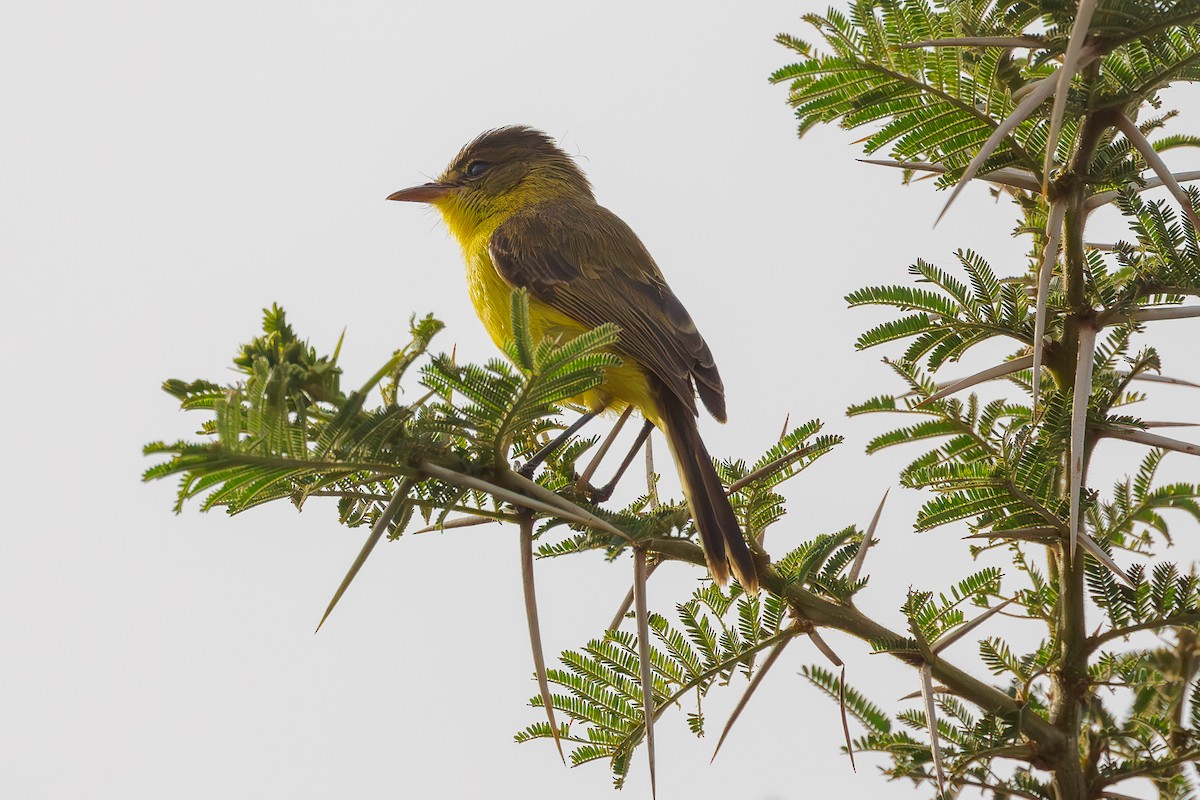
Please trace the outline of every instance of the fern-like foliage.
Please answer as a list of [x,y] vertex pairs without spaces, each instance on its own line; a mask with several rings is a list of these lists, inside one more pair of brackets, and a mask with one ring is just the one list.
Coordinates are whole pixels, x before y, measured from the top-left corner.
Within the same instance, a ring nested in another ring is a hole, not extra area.
[[[698,737],[705,734],[704,698],[713,687],[727,684],[738,675],[748,677],[753,673],[756,655],[799,633],[798,629],[786,625],[787,605],[778,596],[746,596],[736,589],[728,592],[711,583],[696,590],[690,599],[675,606],[676,624],[659,614],[650,615],[650,629],[655,640],[650,650],[654,677],[655,717],[675,707],[685,710],[687,727]],[[578,649],[561,654],[562,668],[549,670],[549,679],[562,690],[551,695],[554,708],[573,721],[562,725],[559,738],[574,745],[570,755],[573,766],[602,759],[609,761],[616,787],[623,785],[632,751],[645,735],[639,682],[638,651],[635,634],[612,629]],[[551,736],[549,724],[540,720],[515,735],[518,743]],[[531,699],[533,706],[541,706],[541,696]]]
[[[1198,520],[1197,485],[1157,478],[1166,448],[1194,453],[1186,443],[1146,435],[1150,424],[1135,412],[1164,365],[1156,348],[1143,342],[1149,320],[1199,315],[1192,301],[1200,295],[1200,259],[1194,213],[1200,194],[1174,186],[1158,155],[1198,143],[1193,135],[1163,133],[1176,112],[1161,110],[1161,93],[1170,83],[1200,79],[1200,7],[1193,3],[1122,0],[1091,2],[972,2],[916,0],[853,0],[848,10],[806,15],[818,44],[782,34],[777,40],[800,58],[771,77],[786,85],[803,133],[822,122],[864,129],[863,150],[910,175],[933,172],[942,188],[979,175],[1015,202],[1018,234],[1030,236],[1029,261],[1004,275],[971,249],[957,251],[950,266],[922,259],[909,267],[910,283],[868,286],[847,295],[849,305],[890,308],[894,314],[861,334],[856,347],[892,350],[886,361],[902,388],[853,405],[849,414],[898,414],[905,421],[871,439],[867,451],[914,444],[920,452],[899,474],[902,485],[932,493],[914,521],[918,532],[964,523],[977,542],[974,553],[1001,550],[1010,557],[1008,611],[1043,628],[1038,646],[1021,652],[996,635],[982,638],[979,655],[1026,715],[1042,717],[1082,754],[1091,792],[1139,774],[1153,778],[1162,797],[1193,796],[1180,764],[1196,756],[1195,728],[1186,717],[1197,621],[1195,570],[1152,559],[1173,542],[1170,518]],[[935,727],[923,705],[895,717],[916,734],[874,724],[853,747],[889,753],[888,774],[943,786],[949,795],[968,785],[1008,797],[1084,797],[1066,784],[1034,777],[1029,738],[1010,715],[964,707],[958,694],[937,694]],[[995,605],[1000,574],[989,566],[946,594],[915,586],[903,608],[912,635],[877,638],[874,649],[924,662],[956,628],[969,624],[969,606]],[[1088,465],[1111,437],[1151,446],[1139,469],[1107,493],[1088,483]],[[1085,247],[1088,213],[1111,202],[1122,212],[1129,234],[1113,247]],[[1157,182],[1172,187],[1173,201],[1147,201],[1141,191]],[[1007,357],[963,369],[983,344]],[[834,696],[833,675],[809,674],[810,680]],[[1068,721],[1061,711],[1064,692],[1081,708]],[[1085,538],[1085,553],[1072,553],[1073,529]],[[1166,640],[1139,646],[1151,630]],[[940,765],[928,739],[940,741]],[[1018,766],[994,769],[996,758]],[[1035,381],[1030,364],[1045,369]]]
[[[836,10],[803,16],[822,41],[823,49],[785,33],[776,39],[802,59],[775,72],[770,80],[789,85],[789,101],[796,110],[801,135],[819,123],[836,123],[847,130],[872,125],[877,129],[863,141],[868,154],[884,150],[900,163],[935,163],[947,169],[938,179],[942,185],[953,184],[1033,84],[1050,76],[1067,51],[1075,4],[1054,2],[938,3],[925,0],[855,0],[847,13]],[[1054,161],[1067,162],[1079,119],[1089,113],[1144,103],[1157,104],[1157,93],[1174,82],[1196,80],[1200,73],[1200,12],[1188,3],[1166,3],[1155,0],[1100,2],[1089,33],[1102,52],[1085,80],[1079,76],[1070,88],[1064,131]],[[1047,134],[1046,115],[1032,115],[1007,134],[979,171],[984,174],[1011,167],[1040,179]],[[1096,192],[1125,183],[1146,165],[1127,147],[1118,146],[1099,167]],[[979,41],[972,47],[929,46],[930,41],[965,39]],[[1111,145],[1116,137],[1107,135],[1101,144]]]
[[[392,529],[397,534],[415,508],[444,517],[451,510],[487,516],[498,512],[485,494],[429,476],[425,466],[431,464],[469,474],[492,475],[503,470],[516,442],[534,442],[558,426],[559,403],[600,384],[605,367],[618,362],[608,349],[615,341],[615,330],[606,326],[557,344],[530,340],[526,299],[520,292],[514,296],[514,313],[520,317],[514,348],[527,356],[518,369],[498,360],[484,365],[459,365],[446,355],[431,356],[421,370],[422,392],[410,403],[397,403],[408,369],[423,357],[442,324],[431,317],[412,321],[412,342],[399,350],[356,391],[342,393],[336,355],[320,356],[296,335],[277,306],[266,313],[262,334],[243,347],[233,363],[244,379],[227,386],[208,381],[167,381],[163,388],[180,400],[182,408],[212,414],[201,426],[202,440],[148,444],[146,454],[171,456],[145,472],[146,480],[180,476],[177,511],[187,499],[203,495],[202,509],[224,506],[231,514],[282,497],[299,505],[312,495],[338,497],[340,521],[351,525],[372,524],[401,479],[408,479],[409,502]],[[368,402],[377,390],[384,403],[369,407]]]

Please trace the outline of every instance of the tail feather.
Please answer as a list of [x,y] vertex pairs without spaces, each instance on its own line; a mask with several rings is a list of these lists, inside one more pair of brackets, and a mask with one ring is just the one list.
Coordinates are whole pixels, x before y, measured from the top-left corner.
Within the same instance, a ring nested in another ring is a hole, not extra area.
[[665,434],[677,467],[686,500],[700,535],[702,546],[711,575],[720,584],[727,583],[731,571],[748,593],[758,593],[758,583],[754,562],[726,493],[699,433],[695,416],[675,398],[662,393],[659,404],[661,417],[659,426]]

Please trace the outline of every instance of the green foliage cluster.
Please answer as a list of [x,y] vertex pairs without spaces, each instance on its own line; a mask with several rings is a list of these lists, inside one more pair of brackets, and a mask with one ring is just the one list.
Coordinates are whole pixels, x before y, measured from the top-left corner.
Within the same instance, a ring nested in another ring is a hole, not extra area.
[[[651,614],[648,624],[656,641],[650,652],[654,675],[655,717],[674,706],[687,702],[694,710],[687,713],[687,725],[698,737],[705,734],[703,699],[714,685],[727,685],[737,672],[749,677],[755,655],[798,634],[797,629],[785,626],[787,607],[777,596],[745,596],[735,587],[730,593],[711,583],[696,590],[690,599],[677,605],[678,627],[659,614]],[[550,669],[548,679],[566,692],[550,696],[554,706],[573,722],[561,724],[560,738],[578,745],[571,753],[572,765],[606,758],[612,765],[617,787],[623,786],[633,750],[645,736],[635,634],[611,629],[579,650],[561,654],[564,669]],[[548,722],[538,722],[517,734],[517,742],[551,736]],[[531,699],[533,706],[541,706],[541,696]]]
[[[1160,91],[1172,82],[1200,79],[1200,5],[1176,2],[922,2],[911,0],[859,0],[849,11],[806,16],[823,41],[821,49],[786,35],[778,39],[802,58],[772,77],[788,84],[802,133],[818,123],[876,127],[863,143],[868,153],[887,152],[886,166],[936,175],[942,187],[980,176],[1018,209],[1017,234],[1031,234],[1030,261],[1015,274],[1001,277],[977,252],[956,252],[956,270],[921,260],[909,269],[917,284],[870,286],[848,295],[851,306],[890,306],[901,314],[862,334],[858,348],[904,345],[900,357],[884,360],[904,383],[904,392],[880,395],[851,407],[850,414],[899,413],[914,420],[873,439],[868,451],[914,442],[926,447],[900,474],[900,484],[933,493],[916,517],[917,531],[965,521],[983,550],[1005,549],[1014,569],[1005,575],[1004,596],[1044,629],[1037,647],[1020,654],[998,636],[982,639],[979,653],[1023,711],[1045,718],[1061,736],[1038,740],[1005,715],[966,715],[958,691],[937,695],[939,747],[931,747],[925,714],[902,714],[899,721],[926,734],[918,741],[877,714],[861,719],[871,733],[853,746],[891,755],[890,775],[933,783],[949,794],[971,786],[1000,797],[1091,797],[1129,776],[1150,777],[1164,797],[1193,796],[1182,765],[1200,757],[1190,698],[1197,621],[1195,569],[1153,559],[1171,542],[1165,509],[1200,520],[1196,484],[1156,482],[1163,454],[1194,447],[1154,433],[1133,407],[1147,396],[1137,386],[1160,379],[1161,357],[1144,336],[1153,320],[1197,316],[1186,301],[1199,295],[1195,212],[1200,196],[1178,185],[1190,176],[1163,175],[1162,152],[1200,144],[1194,135],[1170,135],[1148,142],[1175,114],[1161,111]],[[1119,482],[1107,497],[1085,478],[1096,444],[1108,437],[1152,446],[1135,477]],[[918,590],[904,606],[915,638],[878,644],[929,661],[941,632],[934,622],[952,610]],[[939,372],[996,338],[1013,348],[1006,362],[964,379],[938,382]],[[1091,211],[1115,203],[1130,234],[1114,247],[1087,245],[1084,234]],[[994,379],[1009,383],[1009,395],[986,399],[964,391]],[[1140,192],[1164,184],[1174,189],[1174,201],[1147,201]],[[1117,550],[1137,555],[1124,570],[1112,558]],[[1129,638],[1141,630],[1164,637],[1145,644]],[[1031,364],[1044,366],[1051,380],[1036,381]],[[815,683],[828,692],[830,676],[810,672]],[[1024,102],[1045,87],[1038,104]]]
[[[145,472],[145,480],[179,477],[177,512],[187,500],[201,497],[202,510],[223,506],[232,515],[273,500],[287,499],[300,508],[310,497],[337,497],[340,523],[353,527],[383,523],[393,539],[422,520],[440,526],[452,512],[484,520],[516,521],[521,497],[537,502],[510,467],[511,459],[538,451],[560,429],[561,403],[600,384],[604,368],[619,362],[610,350],[616,330],[605,326],[566,341],[533,341],[526,295],[516,291],[513,300],[514,342],[506,349],[509,360],[467,365],[427,349],[443,325],[429,316],[411,323],[412,342],[399,350],[358,389],[347,394],[340,389],[339,345],[332,355],[320,355],[299,337],[278,306],[265,311],[262,334],[243,346],[233,361],[240,378],[231,384],[169,380],[163,386],[186,410],[206,413],[199,439],[146,445],[146,455],[168,457]],[[656,715],[693,690],[698,700],[716,683],[728,683],[736,670],[748,674],[755,652],[799,631],[780,628],[788,606],[779,596],[738,597],[710,584],[677,609],[683,631],[656,614],[649,624],[663,648],[654,650]],[[587,733],[563,727],[561,739],[579,745],[572,753],[573,763],[609,758],[618,782],[623,781],[631,752],[645,734],[636,682],[638,657],[632,634],[612,630],[580,651],[562,654],[566,669],[551,670],[548,678],[568,692],[551,696],[553,705]],[[561,513],[545,512],[537,553],[544,558],[601,549],[614,558],[632,544],[651,547],[685,543],[693,560],[703,564],[685,503],[659,503],[649,493],[618,509],[602,508],[577,487],[577,463],[597,441],[577,438],[551,455],[534,484],[569,501]],[[751,464],[739,459],[718,464],[720,475],[734,490],[730,499],[745,530],[760,535],[786,513],[779,485],[804,470],[841,441],[812,420],[793,428]],[[843,602],[866,582],[844,577],[862,536],[850,528],[799,547],[776,564],[781,580]],[[412,402],[399,403],[408,371],[418,363],[421,392]],[[545,721],[517,735],[519,741],[553,735]],[[569,512],[574,508],[610,522],[600,529]],[[688,720],[697,735],[704,733],[699,711]]]

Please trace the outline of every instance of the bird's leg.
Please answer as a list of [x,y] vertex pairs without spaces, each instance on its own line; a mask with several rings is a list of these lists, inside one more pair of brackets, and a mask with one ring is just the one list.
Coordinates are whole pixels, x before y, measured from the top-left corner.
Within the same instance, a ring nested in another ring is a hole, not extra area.
[[593,501],[598,503],[606,501],[611,496],[617,485],[632,462],[637,453],[647,441],[654,426],[648,419],[644,424],[635,441],[612,479],[604,486],[592,491]]
[[590,486],[590,480],[602,460],[607,454],[613,443],[631,414],[634,406],[628,406],[617,421],[584,471],[577,479],[575,486],[576,491],[582,492],[590,489],[594,491]]
[[561,447],[575,434],[594,418],[602,412],[603,408],[588,411],[556,437],[534,454],[518,471],[522,476],[531,479],[536,470],[544,461]]

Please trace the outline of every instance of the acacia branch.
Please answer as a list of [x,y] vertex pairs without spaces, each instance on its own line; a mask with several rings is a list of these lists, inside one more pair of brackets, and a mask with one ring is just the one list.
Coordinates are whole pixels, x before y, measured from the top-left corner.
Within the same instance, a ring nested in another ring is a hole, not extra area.
[[1089,649],[1094,650],[1113,640],[1123,638],[1137,632],[1159,628],[1190,626],[1200,624],[1200,611],[1185,612],[1110,630],[1088,638]]
[[[990,712],[1005,716],[1017,715],[1023,733],[1038,744],[1039,756],[1052,758],[1061,752],[1066,740],[1047,720],[1030,711],[1010,695],[972,676],[938,656],[925,657],[912,653],[895,653],[894,657],[916,668],[928,663],[935,677],[957,695]],[[784,580],[771,566],[765,565],[760,571],[760,586],[784,599],[796,614],[817,626],[835,628],[865,641],[905,638],[870,618],[852,606],[838,603],[816,595],[802,587]],[[699,546],[687,540],[675,538],[649,540],[644,543],[648,550],[667,558],[700,566],[705,566],[703,553]]]

